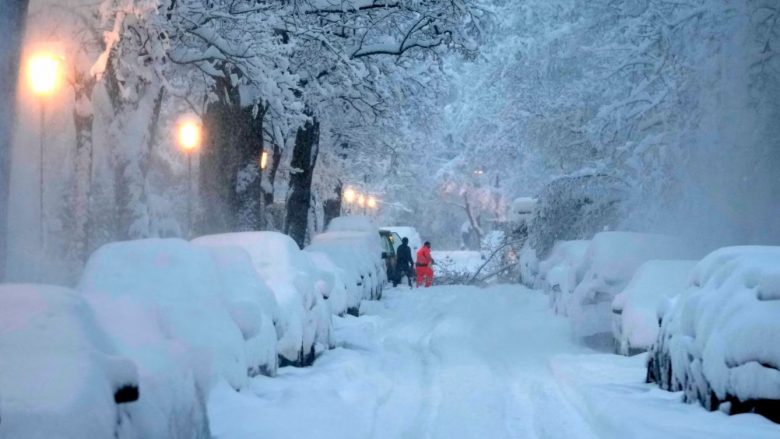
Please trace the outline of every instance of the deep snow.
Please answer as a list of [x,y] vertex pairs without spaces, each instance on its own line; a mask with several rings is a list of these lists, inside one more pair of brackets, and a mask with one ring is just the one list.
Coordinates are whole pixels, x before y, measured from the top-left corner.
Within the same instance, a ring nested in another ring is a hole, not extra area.
[[458,286],[445,286],[422,290],[392,289],[382,302],[364,302],[362,317],[334,318],[334,338],[338,347],[321,355],[310,369],[282,368],[276,378],[257,377],[239,394],[223,383],[212,392],[208,407],[212,431],[215,438],[284,438],[289,437],[336,438],[579,438],[688,437],[712,439],[738,437],[765,438],[780,437],[780,427],[756,415],[740,415],[732,417],[681,402],[681,395],[665,392],[644,383],[644,357],[623,357],[597,354],[572,341],[567,320],[553,315],[544,294],[517,286],[497,286],[486,289]]

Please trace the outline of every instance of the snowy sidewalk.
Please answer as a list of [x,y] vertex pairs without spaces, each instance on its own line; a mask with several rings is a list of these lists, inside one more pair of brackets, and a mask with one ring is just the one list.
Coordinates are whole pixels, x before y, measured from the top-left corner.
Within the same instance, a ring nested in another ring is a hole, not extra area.
[[283,368],[276,378],[256,377],[248,390],[239,395],[225,384],[214,391],[209,404],[212,432],[218,438],[505,438],[585,438],[692,437],[673,435],[680,423],[689,420],[688,429],[709,438],[744,437],[745,432],[756,433],[750,437],[780,437],[780,427],[755,416],[730,417],[676,402],[677,396],[651,389],[642,383],[641,359],[595,354],[571,340],[567,321],[549,313],[546,296],[519,286],[480,289],[469,287],[441,287],[424,290],[391,289],[382,302],[371,302],[368,315],[335,321],[338,348],[322,355],[310,369]]

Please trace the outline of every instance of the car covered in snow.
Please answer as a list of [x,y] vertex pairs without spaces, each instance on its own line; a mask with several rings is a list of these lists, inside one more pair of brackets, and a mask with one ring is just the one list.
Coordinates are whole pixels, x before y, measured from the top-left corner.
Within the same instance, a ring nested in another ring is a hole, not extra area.
[[545,291],[549,293],[551,306],[557,314],[566,314],[573,291],[584,274],[582,268],[590,241],[584,240],[574,240],[570,241],[556,241],[548,257],[538,263],[538,282]]
[[381,297],[387,277],[386,263],[382,257],[383,253],[382,239],[377,228],[369,218],[360,216],[335,217],[329,224],[325,232],[314,236],[311,243],[307,248],[308,251],[316,251],[328,254],[337,265],[354,276],[348,282],[361,286],[363,300],[377,300]]
[[338,266],[328,254],[322,252],[312,251],[306,251],[312,262],[319,272],[318,280],[316,284],[316,288],[326,301],[331,313],[338,316],[342,316],[346,314],[351,306],[354,307],[359,307],[359,294],[353,294],[358,297],[358,300],[350,299],[351,293],[347,283],[348,276],[344,269]]
[[684,399],[689,402],[698,402],[709,410],[719,410],[732,414],[753,412],[761,414],[780,424],[780,345],[777,341],[780,326],[780,247],[745,246],[722,248],[711,253],[699,262],[694,269],[687,289],[673,301],[663,314],[659,335],[649,354],[648,369],[648,381],[657,383],[666,390],[684,392]]
[[204,236],[194,239],[193,243],[198,246],[215,247],[223,246],[239,247],[247,252],[255,270],[272,291],[278,307],[279,313],[276,326],[279,338],[277,348],[280,365],[306,366],[312,363],[317,352],[330,348],[331,314],[323,296],[317,289],[319,271],[310,258],[289,236],[276,232],[239,232]]
[[132,359],[138,366],[142,396],[132,417],[150,428],[144,437],[210,437],[205,405],[210,391],[219,382],[227,382],[234,390],[247,386],[250,372],[258,364],[251,364],[245,337],[228,308],[225,283],[212,255],[207,249],[180,239],[147,239],[107,244],[96,251],[88,261],[78,287],[121,353]]
[[584,274],[572,294],[567,311],[570,318],[574,335],[601,347],[605,348],[612,345],[612,302],[617,294],[623,290],[643,263],[653,259],[696,259],[696,252],[682,240],[672,236],[631,232],[602,232],[596,234],[588,246],[581,269]]
[[138,372],[134,363],[119,353],[94,316],[90,306],[74,291],[66,288],[44,285],[0,285],[0,438],[125,438],[145,436],[142,426],[131,415],[130,405],[139,398]]
[[655,341],[659,332],[658,310],[663,308],[666,302],[680,294],[687,286],[692,271],[697,261],[689,260],[653,260],[645,263],[639,268],[625,289],[615,297],[612,303],[613,321],[613,334],[617,353],[624,355],[634,355],[648,350]]
[[221,291],[223,300],[228,311],[242,334],[245,341],[246,358],[249,376],[264,375],[272,376],[276,373],[278,360],[276,348],[277,342],[276,322],[279,318],[279,311],[273,292],[259,276],[255,270],[249,255],[245,250],[237,246],[209,246],[205,246],[211,255],[217,268],[222,286]]

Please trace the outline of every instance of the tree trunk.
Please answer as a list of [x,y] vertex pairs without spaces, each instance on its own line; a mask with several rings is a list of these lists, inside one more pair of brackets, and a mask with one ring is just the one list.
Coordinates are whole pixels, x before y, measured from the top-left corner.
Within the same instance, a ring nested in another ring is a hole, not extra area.
[[285,228],[285,233],[292,237],[302,249],[305,245],[312,194],[311,190],[314,170],[319,152],[319,123],[315,117],[297,130],[294,148],[292,154],[290,180],[290,193],[287,203],[287,214]]
[[0,84],[0,102],[3,102],[4,111],[0,109],[0,282],[6,278],[6,271],[8,244],[7,220],[9,211],[10,169],[11,164],[12,132],[15,114],[17,75],[19,70],[19,59],[28,4],[28,0],[5,0],[0,12],[0,29],[4,29],[4,38],[0,39]]
[[205,141],[200,155],[199,190],[201,199],[208,207],[196,225],[198,233],[215,233],[263,229],[263,199],[266,195],[263,190],[260,162],[264,147],[263,128],[265,113],[263,108],[255,115],[252,107],[241,108],[238,87],[233,86],[223,79],[217,79],[217,91],[220,100],[208,106],[204,119]]
[[465,209],[471,228],[473,234],[476,241],[475,245],[476,247],[471,249],[479,250],[481,246],[482,240],[482,233],[479,216],[475,216],[468,198],[468,194],[467,191],[464,195]]
[[237,179],[238,184],[236,188],[238,208],[238,219],[237,230],[261,230],[263,226],[263,209],[264,193],[262,187],[262,179],[261,160],[264,147],[263,128],[265,109],[261,109],[255,116],[253,107],[248,107],[241,111],[244,128],[240,130],[241,136],[237,145],[241,162]]
[[[119,240],[148,238],[151,228],[148,199],[147,177],[151,164],[151,159],[156,138],[164,90],[163,86],[158,87],[150,102],[146,100],[151,96],[144,97],[137,105],[141,107],[151,105],[151,117],[146,123],[147,128],[145,149],[137,150],[138,156],[127,156],[128,151],[118,151],[117,156],[115,174],[115,193],[118,222],[117,236]],[[134,108],[130,110],[125,105],[123,113],[119,113],[119,117],[139,117],[145,114],[144,108]],[[125,111],[134,111],[136,114],[128,115]],[[125,133],[125,135],[137,135],[137,133]]]
[[335,188],[335,198],[332,198],[325,201],[323,205],[324,213],[324,226],[327,226],[333,218],[335,218],[341,215],[342,195],[342,191],[343,187],[341,183]]
[[201,202],[207,207],[195,223],[197,234],[220,233],[234,231],[237,215],[236,181],[241,165],[239,150],[236,146],[240,138],[238,132],[241,128],[238,90],[230,85],[226,79],[217,78],[216,93],[220,100],[208,105],[203,121],[204,129],[204,143],[200,153],[199,180],[199,194]]

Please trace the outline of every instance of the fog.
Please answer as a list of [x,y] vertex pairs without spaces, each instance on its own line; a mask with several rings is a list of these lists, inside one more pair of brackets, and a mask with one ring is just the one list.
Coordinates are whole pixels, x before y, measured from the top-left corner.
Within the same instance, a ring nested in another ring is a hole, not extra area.
[[[154,2],[140,2],[137,9],[124,10],[113,2],[31,1],[22,59],[39,50],[51,51],[61,59],[63,76],[56,93],[43,99],[33,96],[22,73],[15,106],[3,106],[16,121],[10,130],[8,114],[0,113],[0,139],[13,139],[8,244],[8,280],[73,284],[90,252],[110,241],[156,237],[189,237],[205,233],[260,229],[297,233],[304,243],[336,213],[368,213],[380,224],[412,225],[440,248],[479,247],[479,243],[463,242],[463,232],[478,226],[481,235],[511,226],[511,202],[518,197],[538,197],[556,181],[574,176],[607,175],[626,187],[617,219],[555,239],[588,238],[598,230],[621,229],[680,235],[707,250],[727,245],[780,245],[780,56],[780,30],[777,5],[752,1],[700,0],[684,4],[650,1],[483,1],[479,26],[465,26],[451,42],[431,50],[411,51],[395,58],[351,52],[349,57],[327,53],[296,35],[269,38],[254,61],[231,60],[232,73],[225,77],[223,59],[207,58],[226,41],[240,48],[242,35],[273,35],[273,20],[292,12],[279,2],[222,40],[186,39],[176,15],[157,14]],[[174,133],[178,118],[185,113],[198,115],[211,130],[188,175],[186,157],[177,147]],[[337,194],[351,186],[381,200],[376,210],[347,205]],[[38,158],[43,133],[43,212],[40,212]],[[271,153],[270,167],[257,172],[258,150]],[[194,218],[187,218],[187,185],[193,185]],[[1,41],[0,52],[7,57],[15,43],[11,37]],[[332,50],[348,53],[354,46],[336,39]],[[535,218],[541,234],[557,218]],[[309,193],[303,213],[292,195]],[[296,215],[304,215],[305,233],[295,232]],[[305,120],[316,122],[314,130],[303,130]],[[171,40],[156,41],[162,28]],[[13,76],[6,72],[4,94]],[[44,133],[39,129],[45,104]],[[301,157],[314,159],[302,167]]]

